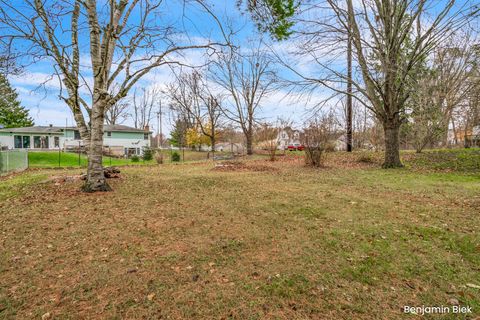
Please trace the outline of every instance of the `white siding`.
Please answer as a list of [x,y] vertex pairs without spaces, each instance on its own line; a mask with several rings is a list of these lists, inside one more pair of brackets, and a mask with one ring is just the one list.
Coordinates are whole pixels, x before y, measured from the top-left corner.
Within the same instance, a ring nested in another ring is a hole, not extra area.
[[7,149],[13,149],[14,147],[14,140],[13,136],[0,136],[0,148],[7,147]]

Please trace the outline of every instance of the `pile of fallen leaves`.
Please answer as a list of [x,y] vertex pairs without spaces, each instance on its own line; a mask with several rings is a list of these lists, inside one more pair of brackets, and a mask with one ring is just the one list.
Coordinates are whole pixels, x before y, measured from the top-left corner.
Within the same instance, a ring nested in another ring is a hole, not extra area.
[[217,163],[213,169],[214,171],[229,172],[249,171],[258,172],[275,172],[279,170],[279,169],[275,167],[271,164],[266,164],[265,161],[250,161],[246,162],[238,161],[226,161]]

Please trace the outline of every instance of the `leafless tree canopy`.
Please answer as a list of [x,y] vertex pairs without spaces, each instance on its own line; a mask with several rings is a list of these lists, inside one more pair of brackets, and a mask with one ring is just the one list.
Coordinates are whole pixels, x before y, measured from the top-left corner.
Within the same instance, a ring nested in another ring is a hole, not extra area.
[[193,119],[194,125],[200,129],[203,135],[210,139],[212,150],[214,150],[216,139],[217,131],[220,124],[220,120],[223,97],[219,94],[215,94],[212,90],[212,86],[200,71],[193,71],[191,72],[178,75],[176,81],[168,86],[167,91],[172,103],[171,105],[178,114],[185,114],[187,118]]
[[155,110],[157,110],[161,102],[161,93],[159,89],[155,88],[143,88],[139,89],[135,88],[133,94],[131,101],[132,108],[130,116],[133,120],[135,128],[142,129],[150,125],[151,120],[153,119]]
[[[301,79],[295,84],[304,88],[326,87],[340,94],[353,94],[357,101],[370,110],[383,125],[386,142],[385,167],[401,166],[398,137],[400,125],[406,121],[405,113],[406,103],[415,89],[417,81],[416,72],[422,62],[436,47],[460,28],[467,28],[470,20],[478,14],[479,7],[464,2],[449,0],[439,7],[437,0],[394,0],[384,1],[362,0],[318,0],[301,3],[296,23],[295,44],[293,52],[311,61],[311,68],[314,72],[302,72],[285,62],[283,63]],[[355,72],[352,77],[353,92],[349,93],[345,88],[349,78],[345,70],[345,49],[349,35],[352,40]]]
[[211,69],[213,81],[228,94],[227,105],[222,110],[226,117],[237,124],[241,129],[245,136],[248,154],[252,154],[253,150],[252,148],[254,127],[262,101],[274,90],[277,83],[277,77],[273,66],[273,62],[272,58],[259,42],[257,45],[249,48],[247,52],[241,52],[233,49],[223,52],[218,55],[218,59],[213,62]]

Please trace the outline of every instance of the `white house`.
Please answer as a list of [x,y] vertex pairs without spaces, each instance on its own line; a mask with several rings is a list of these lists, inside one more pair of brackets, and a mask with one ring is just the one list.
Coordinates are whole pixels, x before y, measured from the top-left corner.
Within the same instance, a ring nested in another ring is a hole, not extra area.
[[300,131],[298,130],[293,129],[290,127],[285,127],[284,129],[280,130],[277,138],[278,144],[278,149],[283,150],[287,149],[289,145],[300,145]]
[[[51,125],[49,126],[38,126],[19,128],[8,128],[0,129],[0,149],[18,149],[41,150],[57,150],[61,149],[65,151],[72,150],[77,150],[85,145],[81,139],[79,131],[76,127],[56,127]],[[121,125],[104,125],[104,148],[113,154],[118,155],[130,155],[134,154],[141,155],[144,147],[150,147],[150,137],[151,133],[148,127],[143,130]]]

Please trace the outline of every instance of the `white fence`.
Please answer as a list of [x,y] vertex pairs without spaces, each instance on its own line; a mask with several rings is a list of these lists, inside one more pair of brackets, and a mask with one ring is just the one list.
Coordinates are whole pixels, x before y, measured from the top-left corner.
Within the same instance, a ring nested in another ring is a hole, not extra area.
[[0,175],[16,171],[20,171],[24,170],[28,168],[28,152],[25,150],[13,150],[11,151],[0,151]]

